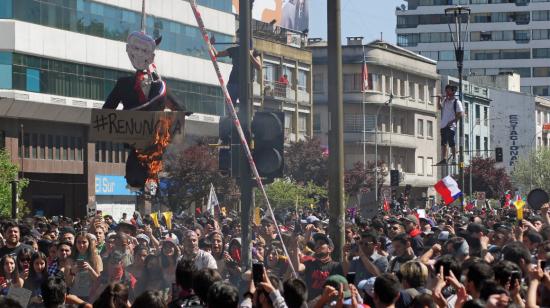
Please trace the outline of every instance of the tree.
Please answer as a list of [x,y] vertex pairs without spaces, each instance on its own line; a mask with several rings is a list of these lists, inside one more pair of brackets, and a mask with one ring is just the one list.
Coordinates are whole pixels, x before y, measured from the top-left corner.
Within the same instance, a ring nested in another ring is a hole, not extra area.
[[[358,161],[353,166],[351,169],[345,170],[344,178],[345,184],[345,191],[348,197],[353,197],[358,196],[359,193],[372,191],[375,186],[375,177],[374,162],[367,162],[367,167],[364,166],[363,163]],[[388,174],[387,170],[382,168],[383,162],[379,160],[378,164],[378,168],[381,170],[378,174],[378,182],[379,188],[383,185],[384,179]]]
[[312,182],[318,186],[326,186],[328,181],[328,158],[320,144],[319,140],[315,138],[311,139],[306,139],[295,142],[291,142],[286,149],[285,154],[285,176],[298,183],[305,183]]
[[233,178],[221,175],[218,170],[218,149],[209,146],[207,140],[200,140],[197,144],[181,151],[171,151],[165,155],[165,170],[169,184],[164,195],[167,195],[169,206],[174,210],[179,210],[188,209],[194,201],[196,206],[200,206],[206,202],[210,191],[210,184],[214,184],[219,202],[228,206],[234,205],[239,199],[238,189]]
[[471,168],[465,168],[464,172],[465,180],[464,194],[469,195],[470,193],[469,181],[470,173],[470,169],[472,172],[472,180],[473,192],[486,192],[486,198],[494,198],[498,199],[504,195],[505,191],[512,189],[512,185],[509,177],[504,168],[495,168],[496,161],[492,158],[484,158],[476,157],[471,160]]
[[[18,178],[18,166],[11,162],[10,156],[5,149],[0,149],[0,217],[5,217],[3,218],[11,217],[12,199],[12,194],[11,183],[13,180]],[[19,182],[17,186],[18,204],[17,202],[18,212],[18,216],[21,217],[28,213],[28,208],[26,207],[26,203],[21,197],[23,190],[27,187],[29,183],[27,179],[19,179]]]
[[[326,188],[315,185],[312,181],[304,185],[301,185],[289,179],[276,179],[273,183],[266,186],[266,193],[273,208],[293,208],[297,205],[298,207],[309,206],[307,205],[317,203],[318,201],[327,197],[327,192]],[[264,198],[259,190],[256,190],[255,198],[257,206],[263,207],[267,206]]]
[[512,174],[512,181],[525,192],[527,192],[535,188],[540,188],[550,193],[550,149],[541,149],[529,155],[527,158],[520,158],[514,166],[514,170]]

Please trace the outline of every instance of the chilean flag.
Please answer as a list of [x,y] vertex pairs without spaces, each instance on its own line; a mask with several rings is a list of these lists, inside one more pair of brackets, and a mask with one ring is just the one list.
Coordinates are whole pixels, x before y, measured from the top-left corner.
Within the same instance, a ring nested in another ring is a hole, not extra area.
[[437,192],[442,196],[444,201],[446,205],[448,205],[455,201],[458,197],[462,195],[462,193],[458,187],[457,183],[451,176],[447,176],[436,183],[434,187]]

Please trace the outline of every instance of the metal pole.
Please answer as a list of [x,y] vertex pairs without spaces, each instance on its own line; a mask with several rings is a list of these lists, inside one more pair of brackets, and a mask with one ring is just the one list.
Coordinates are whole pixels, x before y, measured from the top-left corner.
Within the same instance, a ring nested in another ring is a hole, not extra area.
[[[239,51],[240,68],[239,75],[240,92],[239,96],[239,118],[248,143],[250,142],[250,123],[252,110],[251,93],[251,63],[250,59],[251,39],[251,7],[250,0],[239,0],[240,7],[239,12],[239,42],[241,47]],[[251,257],[250,236],[250,220],[252,216],[252,205],[253,199],[251,170],[246,156],[244,151],[240,151],[240,165],[239,163],[240,175],[241,207],[241,216],[242,264],[244,268],[250,268]]]
[[21,141],[21,178],[24,178],[24,164],[25,152],[26,148],[25,148],[24,129],[24,125],[22,124],[20,124],[21,136],[20,135]]
[[[366,89],[364,89],[364,81],[363,79],[362,88],[362,99],[361,104],[362,108],[363,128],[363,157],[363,165],[365,169],[366,167],[366,133],[365,104],[365,97]],[[363,44],[362,48],[363,60],[363,64],[362,71],[364,70],[365,64],[365,49]],[[361,77],[364,78],[364,76]],[[376,166],[376,161],[375,164]]]
[[12,181],[11,182],[11,190],[12,194],[11,199],[11,206],[12,204],[11,213],[12,219],[16,219],[17,215],[17,209],[18,197],[17,190],[18,180],[14,180]]
[[[472,201],[473,190],[472,169],[472,156],[473,146],[474,142],[473,139],[475,124],[469,117],[469,114],[464,116],[468,116],[469,120],[469,131],[470,133],[468,142],[469,148],[468,152],[469,158],[469,197],[471,203]],[[473,101],[470,105],[470,107],[473,107]]]
[[329,215],[330,219],[329,230],[329,234],[334,244],[333,259],[338,262],[342,262],[343,257],[344,233],[344,160],[343,133],[343,98],[342,75],[341,29],[341,0],[334,0],[332,1],[327,1],[327,22],[328,44],[328,82],[329,86],[328,91],[328,108],[330,117],[329,138],[329,147],[330,151],[329,162],[329,198],[330,204]]
[[144,34],[146,31],[146,4],[146,0],[142,0],[142,15],[141,26],[141,30]]
[[379,107],[375,116],[375,166],[375,191],[376,191],[375,195],[375,199],[377,207],[378,207],[378,195],[379,191],[378,186],[379,186],[378,181],[378,113],[380,109],[380,107]]

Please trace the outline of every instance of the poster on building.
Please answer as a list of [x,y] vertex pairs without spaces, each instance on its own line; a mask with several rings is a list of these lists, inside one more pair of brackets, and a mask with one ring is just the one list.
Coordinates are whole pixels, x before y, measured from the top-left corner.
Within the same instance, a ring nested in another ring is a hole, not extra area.
[[90,141],[98,141],[115,142],[131,144],[139,148],[145,147],[154,143],[155,139],[160,135],[164,136],[166,130],[168,132],[170,141],[178,140],[182,142],[184,135],[185,112],[172,112],[132,111],[113,110],[103,109],[93,109],[91,115],[91,122],[89,134]]
[[[252,18],[267,23],[275,21],[275,25],[288,29],[300,32],[308,31],[309,25],[309,0],[256,0],[253,2],[252,13]],[[232,0],[234,13],[238,13],[239,9],[239,0]]]

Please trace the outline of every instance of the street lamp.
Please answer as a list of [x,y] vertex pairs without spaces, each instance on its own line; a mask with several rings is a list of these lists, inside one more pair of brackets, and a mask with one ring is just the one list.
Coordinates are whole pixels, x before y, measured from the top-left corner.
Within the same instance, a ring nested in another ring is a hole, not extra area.
[[[459,99],[462,103],[463,99],[462,74],[463,74],[464,44],[468,32],[469,18],[471,10],[467,7],[457,5],[456,6],[444,9],[445,14],[448,18],[448,25],[452,40],[457,64],[459,84]],[[462,116],[459,121],[459,176],[462,182],[462,189],[464,189],[465,180],[464,175],[464,121]],[[464,17],[466,17],[465,28],[463,32]],[[455,27],[453,32],[453,27],[450,25],[454,23]],[[463,196],[461,196],[461,204],[463,200]],[[470,186],[470,191],[473,189]]]

